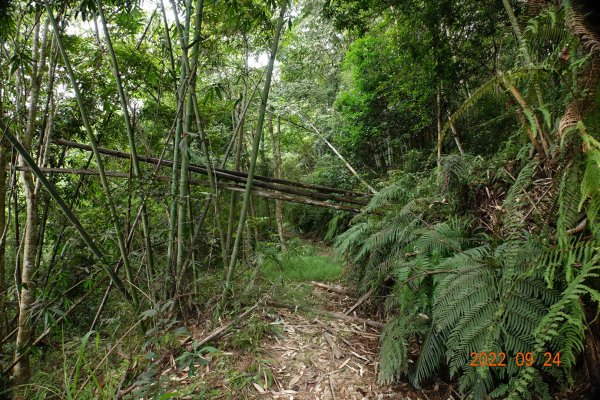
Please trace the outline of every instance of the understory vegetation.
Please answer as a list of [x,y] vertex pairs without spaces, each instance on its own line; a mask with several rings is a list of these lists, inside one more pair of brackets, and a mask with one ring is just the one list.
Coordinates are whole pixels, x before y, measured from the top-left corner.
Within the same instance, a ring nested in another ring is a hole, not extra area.
[[[600,390],[600,11],[593,0],[300,0],[40,1],[0,0],[0,398],[210,398],[261,395],[278,380],[271,364],[257,353],[264,339],[285,335],[266,307],[309,310],[325,301],[314,294],[314,283],[345,284],[342,294],[359,300],[349,311],[359,310],[382,328],[379,338],[378,384],[398,391],[451,385],[464,399],[552,399],[556,394]],[[164,371],[181,373],[183,384]]]

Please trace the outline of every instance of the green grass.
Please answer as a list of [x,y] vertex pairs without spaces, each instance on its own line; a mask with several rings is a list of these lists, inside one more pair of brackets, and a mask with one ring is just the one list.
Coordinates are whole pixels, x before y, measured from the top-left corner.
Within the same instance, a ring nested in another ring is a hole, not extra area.
[[340,261],[333,257],[326,255],[318,255],[314,246],[310,245],[303,245],[305,246],[291,248],[286,253],[268,257],[261,267],[261,274],[264,279],[273,282],[307,282],[311,281],[328,282],[335,281],[341,276],[344,266]]

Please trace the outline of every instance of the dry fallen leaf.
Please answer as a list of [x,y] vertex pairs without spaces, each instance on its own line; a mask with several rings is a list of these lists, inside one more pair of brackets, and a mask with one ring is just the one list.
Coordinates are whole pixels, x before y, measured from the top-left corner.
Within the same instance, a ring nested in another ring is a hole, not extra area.
[[258,384],[254,382],[253,381],[253,385],[257,391],[261,394],[265,394],[266,393],[265,389],[264,389]]
[[290,380],[288,387],[291,389],[301,378],[303,374],[302,373],[298,375],[297,375]]

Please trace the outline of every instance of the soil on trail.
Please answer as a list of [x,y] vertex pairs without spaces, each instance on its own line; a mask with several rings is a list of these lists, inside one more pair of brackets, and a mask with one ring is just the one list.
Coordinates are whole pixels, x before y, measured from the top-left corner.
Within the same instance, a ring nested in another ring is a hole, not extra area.
[[[377,385],[378,349],[379,331],[375,328],[356,322],[334,319],[308,312],[278,308],[273,310],[273,324],[279,324],[282,329],[282,336],[274,336],[262,345],[265,355],[272,359],[276,389],[272,388],[269,394],[272,398],[325,399],[400,398],[389,388],[383,388]],[[322,308],[326,311],[343,312],[352,306],[353,300],[345,295],[314,288],[314,295],[323,299]]]

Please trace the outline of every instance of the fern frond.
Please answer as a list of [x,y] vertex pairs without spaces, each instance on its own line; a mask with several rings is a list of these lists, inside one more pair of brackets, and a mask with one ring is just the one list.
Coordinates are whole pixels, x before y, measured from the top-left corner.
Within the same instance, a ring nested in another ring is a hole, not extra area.
[[421,383],[432,378],[439,368],[443,360],[446,349],[444,333],[431,329],[425,338],[421,347],[421,352],[415,366],[414,370],[409,376],[411,382],[416,388],[420,388]]
[[596,223],[596,219],[600,211],[600,144],[589,135],[584,134],[583,139],[586,146],[586,165],[581,184],[581,199],[579,205],[579,211],[583,208],[584,203],[587,201],[586,213],[588,218],[588,223],[593,227]]
[[[597,255],[583,265],[580,272],[568,285],[562,293],[560,300],[552,305],[547,313],[540,321],[533,334],[535,345],[532,352],[536,354],[542,354],[548,345],[561,334],[568,335],[560,348],[562,358],[565,354],[568,361],[567,367],[574,363],[575,356],[581,349],[585,329],[583,313],[573,311],[577,309],[581,297],[587,294],[596,302],[600,302],[600,293],[588,286],[585,282],[599,276],[600,263],[600,256]],[[541,385],[536,381],[537,369],[530,367],[519,371],[518,379],[514,379],[511,383],[509,398],[518,399],[530,386]]]
[[378,380],[379,384],[391,384],[398,377],[407,372],[408,366],[409,337],[412,332],[410,328],[411,323],[411,319],[404,314],[393,319],[387,323],[381,334],[380,365]]

